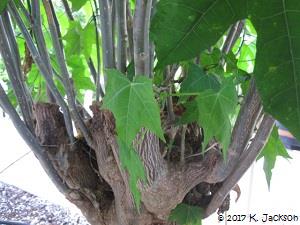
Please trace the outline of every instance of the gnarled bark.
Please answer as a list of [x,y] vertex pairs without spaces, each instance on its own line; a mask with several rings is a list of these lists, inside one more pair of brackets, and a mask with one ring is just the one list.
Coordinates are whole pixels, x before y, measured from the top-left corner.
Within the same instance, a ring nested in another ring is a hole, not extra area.
[[[100,104],[92,104],[91,109],[94,116],[86,122],[86,126],[92,135],[94,149],[86,143],[83,137],[77,137],[74,143],[70,145],[63,116],[57,105],[48,103],[38,103],[34,105],[35,125],[35,133],[58,174],[69,189],[65,194],[67,198],[81,209],[91,224],[115,225],[120,224],[128,225],[135,224],[140,225],[173,224],[167,220],[170,213],[179,203],[184,202],[188,204],[200,206],[204,208],[208,205],[213,195],[209,196],[209,192],[217,192],[221,185],[214,185],[225,180],[230,171],[225,172],[226,176],[217,176],[222,171],[232,167],[224,166],[221,152],[217,146],[208,151],[204,156],[194,157],[183,164],[178,161],[166,161],[161,154],[162,143],[151,133],[147,131],[144,135],[138,135],[137,139],[144,138],[140,141],[137,141],[135,145],[145,167],[148,183],[139,183],[139,187],[142,197],[142,203],[139,212],[135,207],[128,183],[128,173],[121,168],[118,145],[116,140],[115,121],[111,112],[100,109]],[[247,101],[258,101],[254,93]],[[235,154],[229,152],[228,157],[237,158]],[[251,112],[241,109],[242,114]],[[243,146],[247,141],[241,141]],[[189,129],[196,129],[192,125]]]

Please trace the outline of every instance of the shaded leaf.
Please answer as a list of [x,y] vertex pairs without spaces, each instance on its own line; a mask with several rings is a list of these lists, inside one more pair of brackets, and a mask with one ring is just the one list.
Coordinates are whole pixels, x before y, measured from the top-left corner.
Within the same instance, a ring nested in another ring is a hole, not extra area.
[[198,55],[204,50],[215,44],[228,28],[232,24],[238,20],[246,17],[247,1],[243,0],[238,1],[232,0],[201,0],[203,1],[195,0],[160,0],[157,5],[157,12],[152,20],[151,29],[151,36],[155,43],[159,67],[170,64],[183,60],[192,58]]
[[86,58],[90,57],[93,45],[96,43],[95,36],[95,32],[93,24],[89,24],[83,28],[82,27],[79,21],[71,21],[67,32],[64,36],[63,38],[66,42],[66,48],[65,46],[67,56],[73,55],[77,55],[83,54]]
[[190,64],[187,71],[187,76],[183,82],[182,81],[180,92],[183,93],[199,93],[209,89],[213,90],[217,90],[220,89],[220,84],[216,76],[212,75],[213,74],[208,74],[201,69],[198,65],[194,64]]
[[1,0],[0,3],[0,15],[4,9],[5,9],[8,2],[8,0]]
[[204,130],[204,139],[203,143],[204,147],[206,146],[211,139],[215,137],[221,144],[223,148],[223,154],[225,158],[230,141],[232,128],[231,119],[234,115],[236,111],[237,103],[237,95],[235,87],[231,79],[230,78],[227,82],[222,85],[219,91],[212,90],[208,90],[201,93],[191,102],[186,105],[187,110],[182,119],[185,122],[189,122],[196,121]]
[[95,86],[91,80],[90,77],[85,74],[86,70],[86,68],[82,59],[78,56],[74,56],[76,55],[69,57],[68,61],[68,66],[71,67],[72,78],[74,83],[75,89],[76,91],[83,90],[95,90]]
[[270,184],[272,176],[272,171],[275,166],[276,160],[278,156],[280,156],[287,159],[291,159],[286,149],[280,139],[278,133],[278,131],[277,127],[274,127],[272,132],[267,143],[260,154],[257,158],[258,161],[261,158],[265,159],[264,160],[264,165],[263,167],[268,185],[268,186],[270,190]]
[[262,99],[265,110],[278,120],[298,139],[300,139],[300,50],[300,31],[299,27],[300,7],[300,2],[297,0],[282,1],[274,0],[259,0],[253,2],[252,14],[253,22],[258,34],[256,64],[254,72],[259,93]]
[[180,225],[201,225],[202,223],[202,215],[203,211],[202,208],[185,204],[178,204],[176,208],[172,210],[171,215],[170,213],[169,221],[173,221],[179,224]]
[[200,62],[203,68],[216,66],[217,65],[221,62],[220,61],[222,54],[219,48],[214,48],[212,52],[206,51],[202,52],[200,56]]

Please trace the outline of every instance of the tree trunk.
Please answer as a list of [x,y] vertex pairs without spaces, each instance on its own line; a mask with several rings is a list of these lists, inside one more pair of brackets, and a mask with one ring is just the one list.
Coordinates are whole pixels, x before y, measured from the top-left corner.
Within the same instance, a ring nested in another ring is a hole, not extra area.
[[174,224],[167,221],[170,212],[178,203],[182,202],[188,192],[202,180],[202,182],[209,182],[208,175],[218,160],[220,155],[217,151],[204,157],[197,166],[192,161],[186,166],[181,166],[177,163],[167,163],[160,154],[160,144],[157,138],[152,134],[147,132],[143,140],[137,148],[146,168],[149,184],[140,183],[139,188],[142,194],[142,205],[138,212],[134,205],[128,182],[128,175],[121,167],[118,155],[118,147],[115,136],[115,125],[113,115],[108,111],[101,111],[99,105],[94,104],[91,108],[94,114],[93,118],[85,122],[95,141],[95,150],[88,146],[82,137],[77,137],[73,145],[68,144],[68,138],[62,114],[57,105],[48,103],[36,103],[34,109],[36,122],[35,131],[38,138],[58,174],[69,188],[65,194],[68,199],[80,208],[91,224],[103,224],[107,225],[128,224],[152,225],[157,224]]
[[[181,202],[206,208],[215,192],[220,188],[224,177],[216,175],[225,169],[219,148],[214,148],[203,156],[199,156],[186,161],[184,165],[181,164],[178,155],[169,156],[172,160],[167,161],[161,156],[162,145],[154,135],[147,131],[142,141],[137,142],[136,147],[145,167],[148,180],[147,184],[139,183],[139,187],[142,197],[142,202],[139,212],[136,208],[129,188],[127,172],[121,168],[116,140],[114,117],[111,112],[100,109],[99,103],[91,106],[94,115],[86,124],[95,141],[93,149],[87,145],[83,138],[78,136],[74,144],[69,144],[62,113],[57,105],[48,103],[37,103],[34,107],[34,113],[36,121],[35,131],[40,142],[57,172],[69,189],[64,193],[67,199],[79,207],[92,225],[142,225],[175,224],[167,221],[171,211]],[[198,137],[196,133],[197,126],[189,126],[188,131],[189,139],[185,146],[192,144]],[[226,200],[220,210],[226,210]]]

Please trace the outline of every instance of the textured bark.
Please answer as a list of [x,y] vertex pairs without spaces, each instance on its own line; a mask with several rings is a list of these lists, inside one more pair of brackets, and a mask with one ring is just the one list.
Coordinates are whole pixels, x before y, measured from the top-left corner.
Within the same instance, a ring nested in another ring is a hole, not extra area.
[[[142,202],[139,213],[136,208],[129,188],[127,172],[122,169],[119,157],[119,148],[116,140],[115,121],[112,113],[106,110],[101,110],[100,104],[94,103],[91,107],[94,116],[85,123],[92,136],[94,149],[89,146],[82,137],[77,137],[74,144],[70,145],[63,116],[57,105],[48,103],[38,103],[34,105],[35,125],[35,133],[57,173],[69,188],[65,197],[79,207],[92,225],[155,225],[164,224],[171,225],[176,223],[168,222],[168,218],[172,209],[182,202],[187,204],[199,206],[205,208],[209,203],[213,195],[221,185],[215,178],[216,169],[225,169],[219,164],[222,164],[222,154],[217,144],[204,155],[199,155],[186,160],[184,164],[180,163],[176,151],[176,145],[172,151],[176,154],[169,160],[164,159],[161,152],[165,144],[159,142],[158,138],[150,132],[141,132],[145,135],[138,135],[135,146],[143,162],[148,180],[147,184],[139,183],[139,187],[142,197]],[[199,140],[199,127],[192,125],[187,127],[186,145],[192,155],[194,146]],[[178,134],[174,142],[175,146],[181,138]]]

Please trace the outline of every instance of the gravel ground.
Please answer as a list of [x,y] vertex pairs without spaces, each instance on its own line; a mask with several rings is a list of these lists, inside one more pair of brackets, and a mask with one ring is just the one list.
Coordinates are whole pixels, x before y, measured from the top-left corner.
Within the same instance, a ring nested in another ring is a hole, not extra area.
[[69,210],[58,205],[49,202],[31,194],[13,186],[0,182],[0,220],[5,221],[16,221],[26,223],[32,225],[90,225],[82,216],[77,213],[73,213]]

